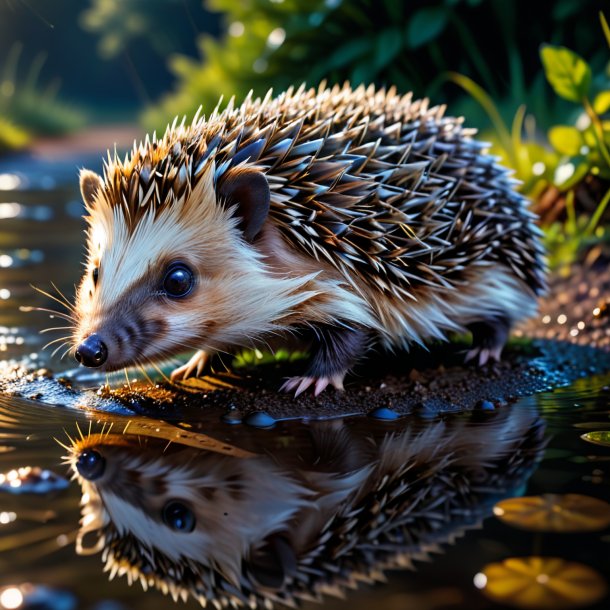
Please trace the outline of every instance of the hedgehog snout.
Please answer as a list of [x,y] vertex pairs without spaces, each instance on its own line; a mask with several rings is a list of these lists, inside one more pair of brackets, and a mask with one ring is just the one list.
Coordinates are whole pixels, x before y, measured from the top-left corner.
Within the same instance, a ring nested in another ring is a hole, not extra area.
[[77,361],[87,367],[99,367],[105,363],[108,357],[108,349],[106,345],[95,332],[84,339],[77,348],[75,352],[75,357]]

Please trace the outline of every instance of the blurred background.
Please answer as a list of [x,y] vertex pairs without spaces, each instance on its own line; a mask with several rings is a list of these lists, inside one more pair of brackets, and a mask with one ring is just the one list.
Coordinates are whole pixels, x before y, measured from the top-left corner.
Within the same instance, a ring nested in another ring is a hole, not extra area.
[[[192,116],[200,104],[208,114],[222,97],[242,99],[251,88],[257,95],[299,84],[317,85],[321,81],[375,84],[430,97],[434,103],[447,103],[451,114],[464,115],[523,182],[521,189],[532,198],[546,233],[552,266],[564,268],[590,248],[605,244],[606,205],[610,195],[610,123],[605,120],[610,104],[608,61],[610,36],[602,12],[610,10],[608,3],[592,0],[406,0],[54,0],[0,0],[0,154],[20,150],[61,152],[77,146],[99,150],[115,143],[122,147],[145,131],[160,130],[177,115]],[[70,134],[69,138],[48,150],[48,140]]]
[[[603,119],[610,106],[607,33],[600,17],[608,3],[591,0],[515,1],[495,0],[129,0],[1,0],[0,5],[0,151],[37,150],[41,142],[67,134],[81,134],[50,150],[58,151],[74,146],[103,147],[117,143],[120,147],[145,130],[162,130],[175,115],[192,115],[201,104],[205,113],[211,111],[221,96],[242,98],[251,89],[262,95],[272,86],[277,92],[292,84],[348,81],[397,87],[448,105],[450,114],[461,114],[493,144],[493,151],[514,169],[543,220],[553,266],[567,265],[585,249],[605,241],[604,220],[610,175],[609,124]],[[546,62],[540,45],[550,45]]]

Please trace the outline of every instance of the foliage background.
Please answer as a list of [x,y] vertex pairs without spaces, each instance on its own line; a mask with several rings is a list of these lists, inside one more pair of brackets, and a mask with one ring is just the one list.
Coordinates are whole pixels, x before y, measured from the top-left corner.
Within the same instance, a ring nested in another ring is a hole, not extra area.
[[[547,233],[554,265],[573,259],[583,247],[603,243],[606,237],[606,195],[610,198],[609,122],[605,118],[610,107],[609,52],[598,17],[608,4],[597,0],[271,0],[68,0],[50,3],[43,0],[4,0],[0,5],[0,150],[27,146],[33,139],[77,129],[91,123],[140,123],[144,128],[162,130],[175,115],[193,115],[200,105],[209,114],[221,96],[243,98],[251,88],[260,96],[271,87],[278,91],[290,85],[345,82],[390,85],[449,105],[451,114],[461,114],[493,144],[492,150],[516,170],[523,191],[533,199]],[[576,96],[558,87],[539,53],[544,44],[557,59],[563,47],[568,54],[558,70],[584,70]]]

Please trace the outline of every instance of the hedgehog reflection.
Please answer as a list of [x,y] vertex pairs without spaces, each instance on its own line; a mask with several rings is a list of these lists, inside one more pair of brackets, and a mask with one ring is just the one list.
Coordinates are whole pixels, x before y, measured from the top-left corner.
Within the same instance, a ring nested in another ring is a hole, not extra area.
[[337,594],[360,583],[378,581],[387,568],[407,567],[481,521],[500,497],[513,495],[528,477],[542,450],[543,425],[534,413],[526,410],[508,409],[487,416],[484,425],[460,418],[413,427],[408,423],[389,432],[360,432],[352,422],[315,424],[307,428],[308,444],[276,451],[264,446],[253,458],[239,458],[173,444],[168,448],[158,439],[125,435],[91,435],[73,444],[69,460],[83,489],[83,515],[76,549],[82,554],[100,551],[111,577],[125,574],[130,582],[139,581],[145,589],[154,586],[177,599],[192,596],[205,606],[210,603],[217,607],[282,603],[292,605],[301,600],[318,600],[325,594]]

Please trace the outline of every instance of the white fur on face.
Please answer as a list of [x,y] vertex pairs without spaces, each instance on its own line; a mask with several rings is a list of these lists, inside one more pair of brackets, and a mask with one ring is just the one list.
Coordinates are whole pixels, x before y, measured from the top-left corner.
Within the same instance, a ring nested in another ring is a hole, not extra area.
[[[104,328],[109,317],[117,314],[115,306],[139,284],[139,280],[156,272],[163,276],[159,261],[181,261],[191,266],[197,276],[195,289],[186,299],[172,300],[157,294],[151,289],[150,295],[137,303],[138,315],[145,317],[154,310],[166,323],[165,332],[148,343],[139,358],[153,358],[190,349],[218,350],[228,346],[245,345],[265,334],[284,330],[284,320],[293,315],[295,308],[316,295],[316,288],[305,286],[311,284],[316,273],[287,278],[273,275],[262,262],[262,256],[242,240],[231,210],[217,204],[213,183],[213,163],[208,169],[189,196],[164,207],[156,215],[152,210],[144,214],[133,231],[129,230],[122,207],[98,199],[97,206],[90,210],[89,255],[88,270],[79,290],[76,304],[80,319],[76,335],[77,341],[94,332],[104,335]],[[100,269],[97,287],[93,288],[90,272],[97,265]],[[121,310],[120,315],[128,320],[131,312]],[[109,345],[110,361],[114,359]]]

